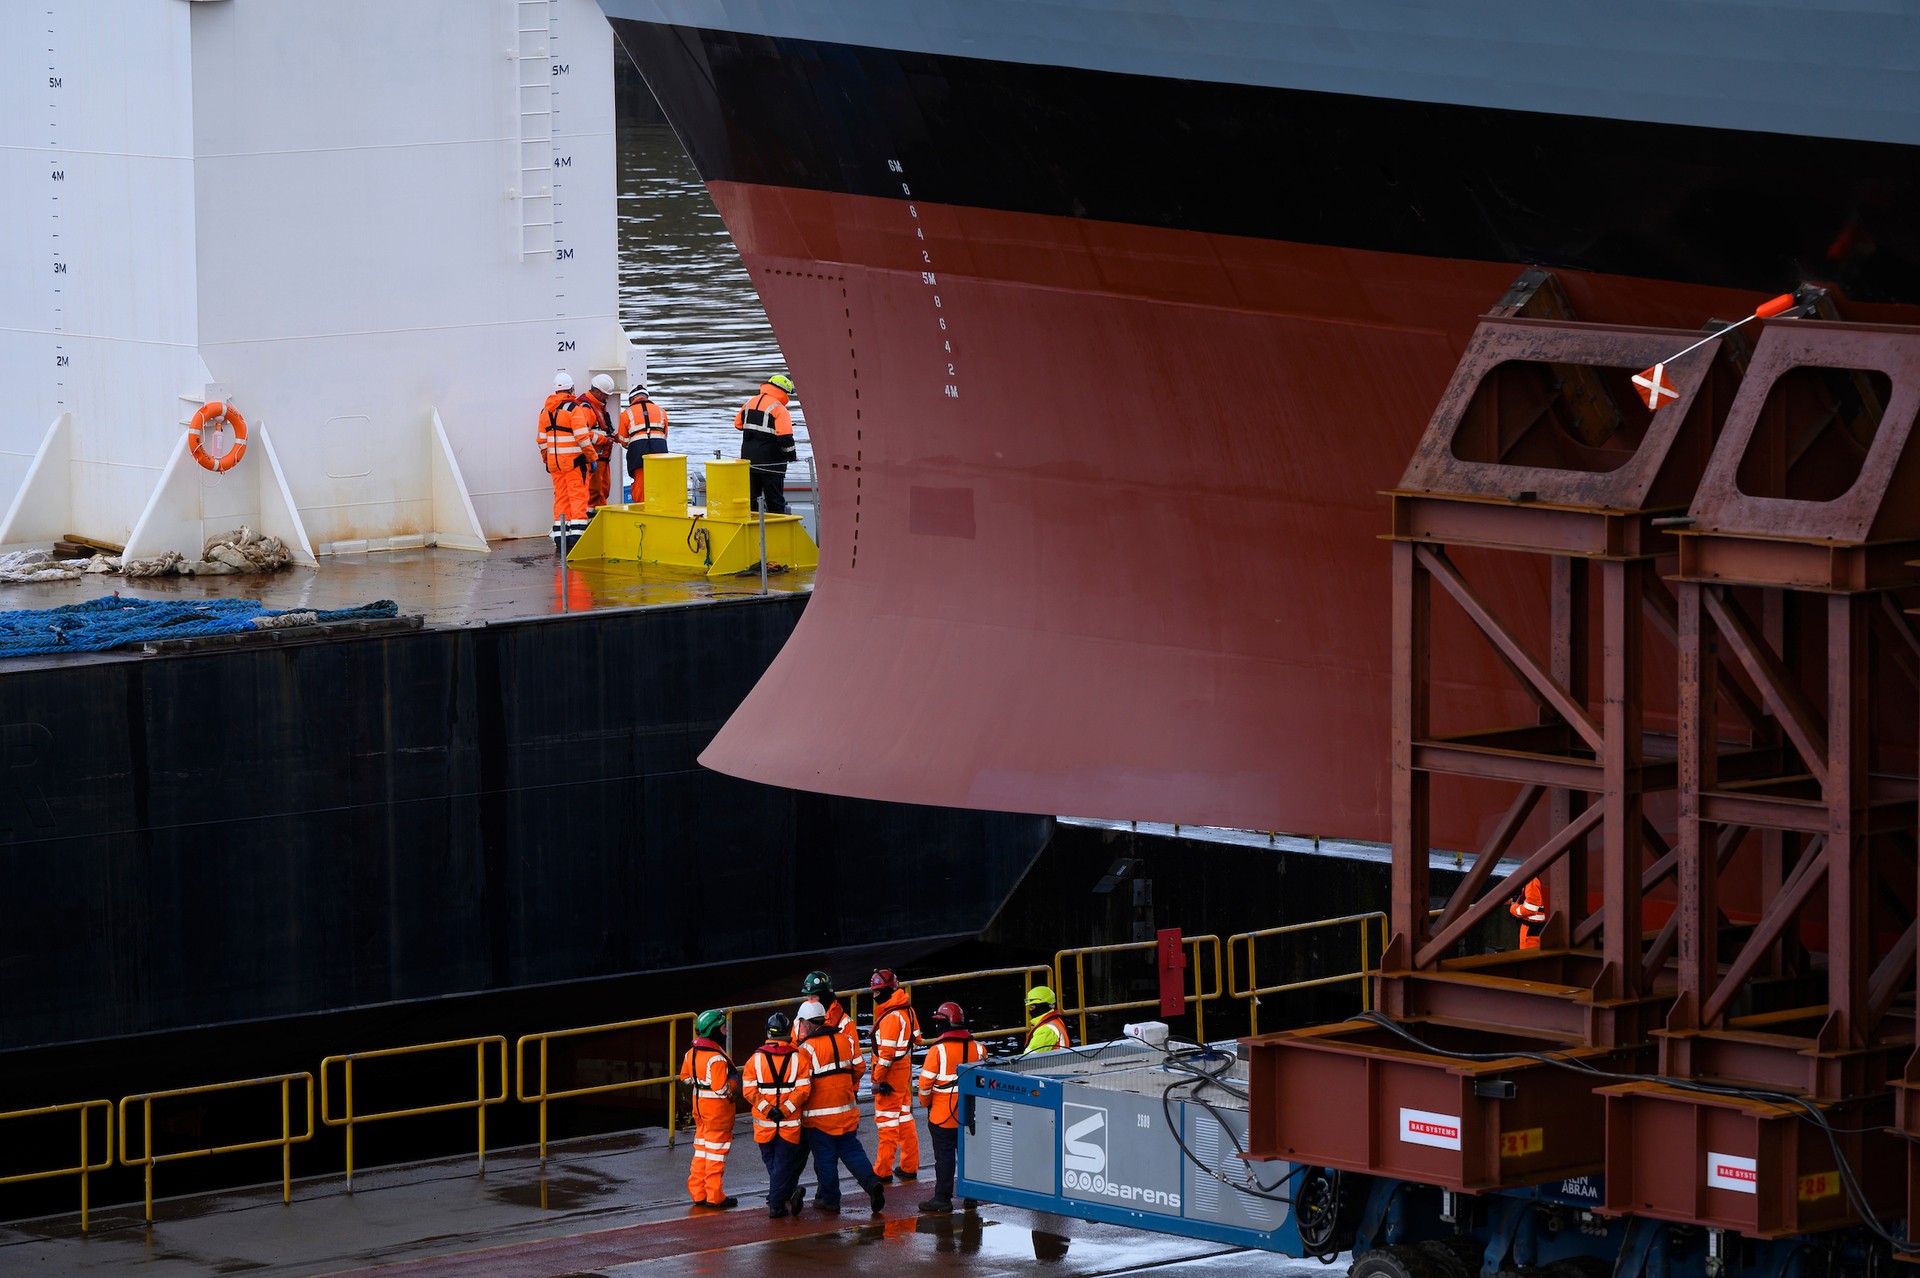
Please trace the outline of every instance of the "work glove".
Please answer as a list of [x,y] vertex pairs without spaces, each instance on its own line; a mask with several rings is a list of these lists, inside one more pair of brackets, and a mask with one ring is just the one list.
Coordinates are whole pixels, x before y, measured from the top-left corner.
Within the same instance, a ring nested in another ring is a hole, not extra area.
[[873,1084],[872,1091],[874,1095],[883,1096],[892,1096],[895,1092],[895,1088],[889,1083],[885,1081],[878,1081]]

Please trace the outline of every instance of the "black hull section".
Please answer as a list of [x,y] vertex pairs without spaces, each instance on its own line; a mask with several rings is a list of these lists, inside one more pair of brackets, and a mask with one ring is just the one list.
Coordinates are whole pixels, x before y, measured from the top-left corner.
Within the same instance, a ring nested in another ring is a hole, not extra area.
[[1421,103],[1008,63],[613,20],[614,27],[706,180],[874,196],[1452,259],[1525,263],[1775,293],[1808,279],[1835,284],[1856,301],[1920,303],[1920,157],[1908,146]]
[[0,673],[5,786],[0,791],[0,1050],[640,972],[979,932],[1045,842],[1048,820],[824,797],[748,783],[700,768],[695,759],[785,642],[807,600],[778,595],[763,601],[632,611],[196,656],[54,664]]

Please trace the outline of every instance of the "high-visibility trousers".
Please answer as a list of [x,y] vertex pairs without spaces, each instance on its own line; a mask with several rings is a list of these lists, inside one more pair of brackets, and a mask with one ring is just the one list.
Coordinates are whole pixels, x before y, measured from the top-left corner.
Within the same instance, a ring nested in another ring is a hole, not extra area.
[[914,1084],[911,1060],[903,1056],[884,1071],[875,1071],[874,1082],[886,1081],[895,1089],[891,1095],[874,1094],[874,1114],[877,1131],[877,1146],[873,1162],[876,1175],[891,1175],[896,1165],[901,1172],[917,1174],[920,1164],[919,1138],[911,1106]]
[[606,504],[610,489],[610,482],[614,466],[610,449],[609,455],[599,460],[594,471],[587,476],[587,500],[590,510]]
[[695,1202],[720,1203],[725,1197],[723,1182],[724,1163],[731,1146],[734,1127],[734,1109],[731,1101],[719,1101],[703,1097],[696,1100],[693,1151],[687,1185],[690,1198]]
[[546,462],[553,487],[553,522],[550,535],[557,543],[562,537],[578,537],[585,529],[588,517],[587,491],[582,471],[572,463],[572,458],[548,456]]

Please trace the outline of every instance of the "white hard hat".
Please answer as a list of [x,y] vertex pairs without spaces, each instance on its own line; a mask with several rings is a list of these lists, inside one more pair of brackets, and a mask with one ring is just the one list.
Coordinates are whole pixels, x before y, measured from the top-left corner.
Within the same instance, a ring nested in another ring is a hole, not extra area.
[[594,376],[590,384],[592,389],[609,396],[615,392],[615,384],[609,375],[602,373]]
[[797,1019],[805,1021],[826,1018],[826,1009],[818,1000],[810,999],[800,1004],[797,1013]]
[[556,374],[554,381],[554,390],[559,391],[571,391],[574,387],[574,382],[570,374],[565,371],[561,371]]

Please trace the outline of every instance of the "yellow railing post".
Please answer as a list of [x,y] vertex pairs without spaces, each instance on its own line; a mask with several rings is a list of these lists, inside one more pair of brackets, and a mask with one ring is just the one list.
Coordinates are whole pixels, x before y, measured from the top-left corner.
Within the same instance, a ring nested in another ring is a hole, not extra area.
[[[345,1167],[347,1191],[351,1194],[355,1163],[355,1111],[353,1071],[354,1061],[350,1056],[343,1066],[345,1115]],[[323,1064],[322,1070],[323,1118],[328,1108],[325,1104],[326,1072]]]
[[82,1109],[80,1119],[79,1159],[81,1187],[81,1228],[83,1233],[88,1232],[89,1218],[89,1176],[88,1137],[86,1117],[86,1111]]
[[[82,1233],[90,1229],[90,1177],[92,1173],[110,1171],[114,1162],[115,1137],[114,1104],[110,1099],[63,1103],[0,1113],[0,1122],[39,1118],[48,1118],[71,1113],[77,1116],[79,1160],[74,1166],[15,1173],[0,1177],[0,1186],[53,1179],[76,1174],[80,1181],[80,1212]],[[104,1157],[98,1165],[92,1161],[92,1143],[89,1128],[90,1114],[96,1110],[104,1110]]]
[[[373,1050],[326,1057],[320,1066],[321,1120],[327,1126],[345,1128],[347,1188],[351,1193],[356,1161],[356,1130],[363,1123],[473,1109],[477,1114],[476,1156],[484,1174],[486,1135],[486,1108],[507,1101],[509,1072],[506,1057],[506,1039],[493,1035]],[[433,1053],[455,1053],[470,1046],[476,1051],[476,1092],[473,1098],[371,1113],[363,1112],[357,1104],[356,1066],[362,1062]],[[499,1096],[488,1094],[486,1071],[487,1048],[498,1046],[502,1076]],[[332,1113],[330,1075],[335,1063],[341,1067],[344,1112],[337,1117]]]
[[666,1070],[668,1077],[669,1108],[668,1119],[668,1144],[670,1149],[676,1145],[677,1126],[678,1074],[677,1026],[679,1021],[677,1017],[668,1022],[669,1045],[666,1061]]
[[[152,1098],[148,1097],[144,1102],[143,1113],[144,1152],[146,1156],[145,1175],[145,1218],[150,1224],[153,1219],[153,1187],[154,1165],[152,1157]],[[124,1159],[124,1141],[122,1155]]]
[[539,1136],[540,1158],[543,1164],[547,1156],[548,1124],[549,1066],[549,1039],[543,1036],[540,1040],[540,1070]]
[[291,1205],[291,1145],[290,1080],[283,1077],[281,1081],[283,1181],[283,1205]]
[[[477,1122],[478,1160],[480,1174],[484,1175],[486,1152],[486,1082],[485,1041],[478,1041],[474,1044],[476,1052],[476,1102],[475,1107]],[[503,1058],[503,1092],[505,1079]]]

